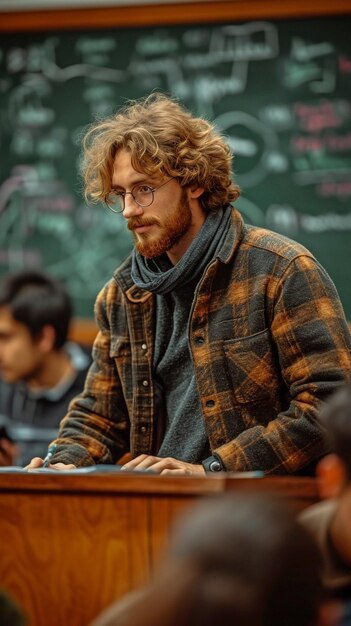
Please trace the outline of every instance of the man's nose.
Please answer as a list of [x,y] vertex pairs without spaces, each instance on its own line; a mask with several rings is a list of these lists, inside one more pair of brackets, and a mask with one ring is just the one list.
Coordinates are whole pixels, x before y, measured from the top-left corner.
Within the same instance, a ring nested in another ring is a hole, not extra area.
[[124,198],[124,205],[123,216],[127,219],[128,219],[135,216],[139,216],[143,214],[144,210],[144,208],[137,204],[132,195],[130,194],[126,194]]

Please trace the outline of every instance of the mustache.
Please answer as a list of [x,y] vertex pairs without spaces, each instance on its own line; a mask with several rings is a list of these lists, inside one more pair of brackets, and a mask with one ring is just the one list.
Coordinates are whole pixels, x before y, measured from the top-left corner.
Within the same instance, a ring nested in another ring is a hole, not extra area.
[[138,218],[130,218],[127,223],[127,228],[132,231],[133,230],[138,227],[146,226],[159,225],[160,225],[158,220],[154,218],[153,219],[149,218],[142,219]]

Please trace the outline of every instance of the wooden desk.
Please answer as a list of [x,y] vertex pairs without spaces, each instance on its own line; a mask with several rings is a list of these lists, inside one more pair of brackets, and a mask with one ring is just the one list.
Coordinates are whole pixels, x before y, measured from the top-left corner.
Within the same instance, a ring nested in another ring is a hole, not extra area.
[[179,512],[200,497],[216,495],[232,489],[267,489],[289,499],[298,510],[318,500],[315,481],[307,478],[233,478],[226,474],[203,478],[173,478],[135,474],[66,475],[58,474],[0,474],[0,535],[1,539],[0,584],[16,598],[31,619],[30,626],[86,626],[106,606],[148,578],[166,543],[172,522]]

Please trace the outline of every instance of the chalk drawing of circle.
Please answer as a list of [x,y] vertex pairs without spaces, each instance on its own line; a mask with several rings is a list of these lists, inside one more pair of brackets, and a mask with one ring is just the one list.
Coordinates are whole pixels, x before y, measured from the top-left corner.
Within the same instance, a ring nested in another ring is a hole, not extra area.
[[272,170],[269,166],[271,153],[277,153],[278,149],[278,141],[274,132],[260,121],[256,118],[247,113],[240,111],[230,111],[218,116],[215,120],[215,124],[218,129],[225,134],[226,139],[235,157],[234,164],[237,168],[237,176],[239,184],[244,188],[253,187],[263,180]]

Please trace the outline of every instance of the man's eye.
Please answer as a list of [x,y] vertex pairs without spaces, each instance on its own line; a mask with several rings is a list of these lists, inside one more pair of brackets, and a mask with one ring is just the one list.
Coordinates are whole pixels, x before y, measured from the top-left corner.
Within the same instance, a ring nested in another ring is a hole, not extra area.
[[152,188],[150,186],[146,185],[141,185],[137,187],[137,193],[147,194],[151,192],[152,192]]

